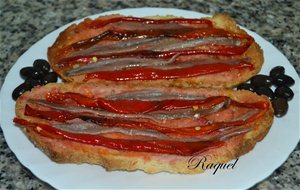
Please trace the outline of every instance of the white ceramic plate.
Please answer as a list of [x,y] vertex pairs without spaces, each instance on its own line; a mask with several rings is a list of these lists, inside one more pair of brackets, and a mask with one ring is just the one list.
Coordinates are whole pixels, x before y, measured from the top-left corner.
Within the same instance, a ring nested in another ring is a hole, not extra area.
[[[31,65],[36,58],[46,58],[47,49],[55,40],[59,33],[65,29],[69,24],[49,34],[35,44],[21,56],[9,72],[6,78],[1,91],[1,126],[10,149],[14,152],[21,163],[32,171],[37,177],[58,189],[91,188],[183,188],[248,188],[267,177],[287,159],[289,155],[295,147],[299,139],[299,77],[287,59],[271,44],[255,33],[248,31],[262,47],[265,53],[265,63],[262,69],[261,73],[267,74],[271,68],[277,65],[281,65],[285,67],[287,73],[295,79],[296,83],[292,88],[295,94],[294,98],[289,104],[290,108],[288,114],[284,117],[279,119],[275,118],[274,123],[270,131],[263,141],[257,144],[255,148],[249,153],[241,157],[233,170],[221,170],[212,176],[212,170],[207,171],[203,174],[195,175],[181,175],[165,173],[161,173],[153,175],[146,174],[141,171],[131,172],[120,171],[108,172],[99,166],[84,164],[80,165],[72,164],[58,164],[53,162],[30,142],[21,131],[12,121],[15,115],[14,108],[16,103],[11,99],[11,94],[14,88],[19,84],[23,82],[19,75],[19,71],[22,67]],[[142,17],[153,15],[172,15],[183,16],[189,18],[197,18],[207,16],[203,14],[195,12],[175,9],[155,8],[139,8],[137,9],[128,9],[102,13],[101,15],[105,15],[117,13]],[[95,18],[99,15],[95,15],[90,18]]]

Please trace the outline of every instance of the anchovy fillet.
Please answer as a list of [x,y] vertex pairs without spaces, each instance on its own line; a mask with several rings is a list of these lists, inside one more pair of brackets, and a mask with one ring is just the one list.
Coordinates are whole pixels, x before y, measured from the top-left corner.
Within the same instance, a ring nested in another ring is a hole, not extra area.
[[119,133],[131,136],[143,136],[157,139],[161,140],[165,140],[185,142],[199,142],[215,140],[220,140],[222,141],[234,136],[243,134],[248,132],[252,129],[243,127],[237,127],[232,130],[219,133],[219,134],[208,137],[204,137],[178,138],[171,137],[167,135],[157,131],[148,129],[132,129],[117,127],[105,127],[92,123],[86,122],[82,122],[84,123],[78,123],[58,124],[54,124],[53,127],[67,132],[79,134],[83,134],[98,135],[112,133]]
[[69,76],[88,73],[102,71],[113,71],[118,70],[129,69],[139,67],[150,67],[148,66],[155,67],[160,67],[169,64],[173,63],[175,61],[179,54],[177,54],[168,60],[162,59],[134,58],[123,58],[109,59],[101,60],[97,62],[88,64],[74,69],[68,70],[65,73],[65,75]]

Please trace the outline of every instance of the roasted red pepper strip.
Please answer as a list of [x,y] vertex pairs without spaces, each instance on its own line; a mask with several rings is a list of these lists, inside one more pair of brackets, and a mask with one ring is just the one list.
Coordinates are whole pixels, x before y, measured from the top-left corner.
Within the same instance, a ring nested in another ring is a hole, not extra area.
[[137,140],[113,139],[108,138],[101,136],[96,135],[80,134],[76,134],[63,131],[55,128],[49,125],[34,123],[29,122],[25,120],[17,118],[14,118],[14,123],[31,128],[36,132],[44,136],[54,138],[61,138],[81,143],[94,145],[97,146],[102,146],[113,149],[120,150],[130,151],[147,152],[161,153],[168,154],[175,154],[185,156],[191,156],[204,151],[210,149],[216,148],[222,146],[225,142],[217,141],[193,142],[184,142],[161,140],[151,140],[147,141]]
[[64,122],[68,120],[75,119],[76,117],[76,116],[68,112],[64,111],[47,111],[37,110],[32,108],[28,105],[26,105],[24,115],[28,116],[32,116],[37,117],[44,119],[57,121],[62,122]]
[[86,107],[100,108],[112,112],[122,114],[134,114],[147,113],[153,111],[163,110],[167,111],[181,109],[187,109],[196,106],[200,109],[209,108],[217,104],[224,102],[228,98],[223,96],[210,97],[202,100],[174,100],[152,101],[130,100],[107,100],[103,98],[98,98],[96,99],[90,98],[80,94],[67,92],[69,93],[53,93],[47,95],[46,100],[55,103],[64,103],[64,100],[69,99],[73,100],[80,105]]
[[[103,98],[91,98],[78,93],[68,92],[64,93],[50,93],[45,96],[46,100],[53,103],[63,103],[67,99],[73,100],[80,105],[85,107],[102,108],[105,103],[108,111],[124,112],[133,113],[141,113],[141,112],[135,110],[165,110],[181,109],[192,108],[194,105],[201,109],[208,108],[225,101],[229,97],[223,96],[219,96],[209,97],[205,99],[199,100],[174,100],[150,101],[128,100],[107,100]],[[262,101],[251,103],[243,103],[231,100],[229,104],[240,107],[252,108],[263,109],[269,109],[269,102]],[[126,108],[125,107],[130,104],[131,108]],[[125,110],[129,109],[133,112],[131,112]],[[150,106],[156,107],[151,109]],[[126,106],[121,104],[126,103]],[[143,113],[147,113],[144,111],[142,113]]]
[[[103,98],[96,98],[96,99],[88,97],[77,93],[67,92],[65,93],[50,93],[46,95],[46,100],[53,103],[63,103],[67,99],[73,100],[80,105],[86,107],[101,108],[110,111],[118,113],[146,113],[151,111],[164,110],[184,109],[189,108],[196,106],[200,109],[209,108],[215,105],[225,101],[228,97],[222,96],[209,97],[205,99],[201,100],[174,100],[152,101],[126,100],[107,100]],[[240,107],[252,108],[263,109],[269,109],[269,103],[267,102],[242,103],[232,100],[231,100],[229,104]],[[127,107],[130,106],[130,108]]]
[[126,21],[127,22],[139,22],[147,24],[166,24],[170,23],[183,24],[198,24],[203,25],[212,26],[212,22],[210,20],[206,19],[193,19],[183,18],[163,19],[150,19],[134,17],[114,17],[116,18],[112,18],[104,20],[95,20],[87,25],[88,27],[97,28],[103,27],[111,23]]
[[231,101],[231,104],[235,106],[249,108],[254,108],[261,109],[265,110],[269,108],[269,106],[270,106],[268,102],[263,102],[259,101],[261,102],[247,103],[243,103],[235,101]]
[[192,67],[179,69],[162,70],[158,69],[148,68],[141,68],[126,70],[110,71],[91,73],[85,75],[85,81],[93,79],[100,79],[114,81],[119,81],[142,80],[151,80],[168,79],[172,79],[192,77],[200,76],[210,74],[218,73],[232,70],[233,69],[241,69],[246,68],[252,70],[255,68],[251,63],[247,62],[242,62],[238,64],[211,64],[197,65]]
[[51,93],[47,94],[46,99],[48,101],[54,103],[64,103],[64,100],[69,99],[73,100],[80,105],[84,107],[98,107],[98,104],[96,99],[90,98],[81,94],[69,92],[65,93]]

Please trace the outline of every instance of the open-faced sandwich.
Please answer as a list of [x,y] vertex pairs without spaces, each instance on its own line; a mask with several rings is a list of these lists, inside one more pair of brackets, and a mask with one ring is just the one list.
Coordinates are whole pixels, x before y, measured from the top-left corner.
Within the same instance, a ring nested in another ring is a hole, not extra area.
[[248,91],[237,91],[222,89],[214,89],[198,88],[200,89],[169,87],[150,87],[127,85],[116,85],[97,83],[66,83],[64,84],[51,84],[41,87],[37,87],[19,97],[16,104],[16,117],[14,122],[22,126],[26,135],[53,160],[59,162],[83,163],[100,164],[108,170],[143,170],[148,173],[154,173],[164,171],[182,173],[198,173],[204,171],[200,169],[195,170],[188,168],[188,160],[193,156],[207,155],[212,158],[206,163],[223,163],[239,157],[254,148],[255,144],[267,134],[273,119],[273,110],[268,98]]
[[66,81],[84,82],[97,81],[114,81],[145,85],[154,84],[168,86],[219,87],[230,87],[247,80],[252,76],[258,73],[263,63],[263,56],[262,51],[254,39],[243,30],[227,15],[217,14],[211,18],[191,19],[172,17],[157,17],[141,18],[118,15],[112,15],[100,17],[94,20],[86,19],[81,23],[72,25],[61,33],[53,45],[49,48],[48,55],[49,62],[55,71]]

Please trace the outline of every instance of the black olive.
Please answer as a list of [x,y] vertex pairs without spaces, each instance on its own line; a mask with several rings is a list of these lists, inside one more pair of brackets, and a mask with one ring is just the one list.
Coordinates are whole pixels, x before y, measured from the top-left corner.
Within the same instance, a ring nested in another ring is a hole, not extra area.
[[247,83],[243,83],[237,86],[237,90],[243,90],[241,89],[245,90],[248,90],[254,92],[255,91],[255,87],[251,84]]
[[29,90],[28,86],[24,83],[21,84],[15,88],[13,92],[12,93],[12,98],[15,100],[25,92]]
[[276,117],[281,117],[285,115],[287,113],[288,109],[288,103],[286,99],[282,98],[277,98],[272,101],[272,105],[274,110],[274,113]]
[[272,90],[268,87],[264,86],[258,88],[257,89],[256,87],[255,92],[260,95],[265,95],[271,100],[275,99],[274,98],[274,94]]
[[20,70],[20,74],[23,79],[33,78],[34,79],[39,79],[43,77],[44,75],[44,73],[39,69],[32,67],[25,67]]
[[269,87],[272,85],[272,78],[266,75],[258,74],[260,75],[253,76],[250,80],[251,84],[256,87],[266,86]]
[[35,79],[41,79],[45,76],[44,72],[39,69],[36,69],[36,70],[33,74],[32,78]]
[[30,78],[34,72],[35,69],[32,67],[25,67],[21,69],[20,72],[21,77],[24,79]]
[[55,72],[51,72],[49,73],[45,76],[43,80],[43,84],[53,83],[57,82],[58,77],[56,73]]
[[276,77],[285,73],[285,68],[282,66],[277,66],[273,68],[272,68],[269,74],[272,79],[275,79]]
[[34,67],[38,69],[39,69],[45,73],[43,74],[47,74],[49,72],[50,68],[50,66],[47,60],[42,59],[38,59],[34,61],[33,66]]
[[283,74],[279,75],[273,80],[273,83],[277,86],[281,86],[285,85],[288,86],[292,86],[295,82],[293,78],[287,75]]
[[288,100],[291,100],[293,98],[294,94],[292,90],[287,86],[283,85],[284,86],[277,87],[275,90],[275,96],[278,97],[284,98]]
[[29,79],[26,79],[24,83],[27,85],[28,89],[31,89],[36,86],[41,85],[41,82],[37,80],[31,78],[27,78]]

